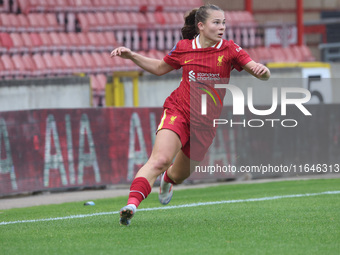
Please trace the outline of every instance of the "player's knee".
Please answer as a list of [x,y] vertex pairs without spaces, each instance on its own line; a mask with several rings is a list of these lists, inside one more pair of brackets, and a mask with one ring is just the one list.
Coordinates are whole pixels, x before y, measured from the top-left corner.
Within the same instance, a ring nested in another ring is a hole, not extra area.
[[149,160],[151,160],[152,168],[160,174],[167,170],[170,166],[172,162],[172,159],[168,157],[164,156],[158,156],[158,157],[151,159]]

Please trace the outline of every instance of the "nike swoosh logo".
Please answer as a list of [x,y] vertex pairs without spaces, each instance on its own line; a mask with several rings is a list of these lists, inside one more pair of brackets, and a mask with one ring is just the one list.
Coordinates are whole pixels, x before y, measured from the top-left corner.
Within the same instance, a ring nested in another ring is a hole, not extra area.
[[186,64],[194,60],[195,59],[190,59],[192,60],[186,60],[185,59],[184,64]]

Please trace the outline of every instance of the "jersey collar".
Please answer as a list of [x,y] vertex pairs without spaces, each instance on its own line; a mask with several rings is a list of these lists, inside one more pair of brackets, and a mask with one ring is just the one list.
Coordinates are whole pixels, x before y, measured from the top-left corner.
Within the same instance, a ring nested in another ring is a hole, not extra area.
[[[198,49],[202,48],[199,42],[199,36],[201,35],[199,35],[193,39],[192,44],[192,48],[194,49]],[[216,45],[210,46],[213,48],[217,48],[218,50],[221,46],[223,42],[223,39],[221,39],[220,42],[215,44]]]

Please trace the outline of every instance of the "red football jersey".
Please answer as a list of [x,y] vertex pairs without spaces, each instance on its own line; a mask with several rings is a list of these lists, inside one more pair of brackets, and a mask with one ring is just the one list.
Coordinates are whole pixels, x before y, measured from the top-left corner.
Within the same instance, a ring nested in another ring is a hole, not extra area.
[[[206,48],[200,48],[199,36],[191,40],[180,40],[172,50],[164,57],[164,61],[176,69],[182,68],[182,79],[179,86],[166,100],[164,104],[165,108],[177,109],[190,120],[190,123],[199,126],[206,125],[211,126],[211,119],[218,118],[221,112],[223,104],[223,100],[225,93],[225,89],[214,89],[214,84],[226,84],[229,82],[230,74],[233,68],[241,72],[243,66],[252,60],[247,53],[238,45],[231,40],[229,41],[223,39],[218,43],[212,47]],[[201,94],[207,94],[207,114],[203,116],[201,113]]]

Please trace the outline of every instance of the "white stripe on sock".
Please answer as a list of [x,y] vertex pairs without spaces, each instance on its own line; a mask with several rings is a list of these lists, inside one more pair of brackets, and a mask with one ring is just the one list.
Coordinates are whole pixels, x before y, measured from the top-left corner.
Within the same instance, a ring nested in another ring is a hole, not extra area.
[[132,192],[136,192],[141,194],[143,197],[143,199],[145,199],[145,195],[141,192],[136,190],[131,190],[130,193]]

